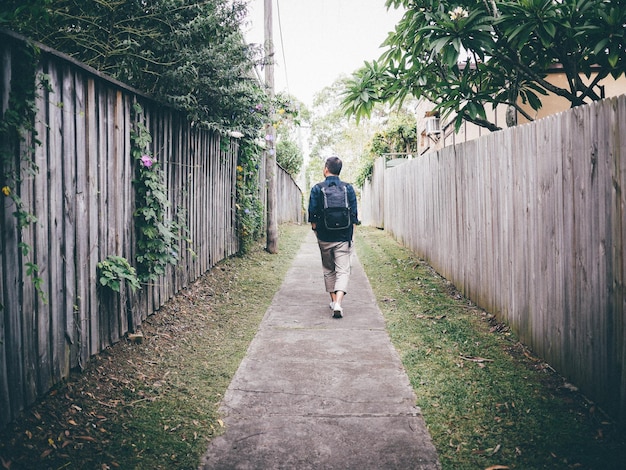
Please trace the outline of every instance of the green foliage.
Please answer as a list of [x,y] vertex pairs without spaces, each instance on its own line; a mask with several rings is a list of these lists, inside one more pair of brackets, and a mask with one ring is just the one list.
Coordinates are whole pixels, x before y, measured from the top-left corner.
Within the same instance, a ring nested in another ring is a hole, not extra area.
[[306,186],[310,187],[322,178],[322,169],[325,158],[334,154],[339,156],[344,163],[341,175],[342,180],[354,183],[360,158],[369,141],[376,130],[386,118],[386,113],[379,106],[374,117],[358,124],[353,120],[347,118],[340,108],[341,96],[345,86],[345,78],[339,78],[330,86],[325,88],[315,96],[312,110],[310,123],[311,133],[310,137],[311,157],[305,172]]
[[280,93],[275,96],[274,102],[273,125],[276,130],[276,160],[279,165],[294,177],[297,175],[304,161],[303,154],[295,139],[297,128],[300,126],[302,117],[308,121],[310,117],[310,114],[304,105],[293,97]]
[[166,185],[158,162],[147,150],[152,138],[145,126],[141,121],[142,110],[137,104],[134,108],[136,116],[135,130],[130,134],[133,146],[132,153],[136,166],[136,176],[133,182],[135,189],[135,210],[134,215],[137,238],[137,253],[136,257],[138,274],[141,281],[155,280],[165,273],[165,269],[168,264],[176,265],[179,259],[179,242],[186,231],[184,225],[173,220],[169,222],[166,217],[169,204]]
[[115,292],[120,292],[120,287],[123,282],[127,282],[133,292],[140,287],[139,281],[137,277],[135,269],[129,263],[125,258],[111,255],[97,264],[99,283],[103,286],[108,288]]
[[290,96],[283,93],[278,93],[274,98],[272,105],[274,113],[273,118],[274,125],[278,133],[281,133],[281,130],[292,130],[300,125],[302,114],[306,119],[308,116],[308,112],[302,103],[298,101],[295,97]]
[[0,8],[0,24],[66,53],[96,69],[187,112],[193,123],[221,130],[236,129],[251,136],[268,121],[270,107],[265,93],[254,75],[254,65],[262,60],[262,48],[245,44],[241,31],[246,12],[246,2],[242,0],[217,0],[206,2],[178,0],[125,1],[117,0],[4,0]]
[[359,170],[355,183],[360,187],[364,186],[365,181],[371,178],[375,161],[378,157],[383,156],[388,160],[394,158],[394,154],[411,154],[417,151],[417,138],[418,140],[416,125],[413,115],[401,109],[400,111],[392,114],[385,126],[374,134],[361,160],[361,164]]
[[[573,107],[601,97],[595,85],[606,76],[620,77],[626,70],[626,51],[625,44],[626,6],[623,0],[612,2],[601,0],[561,0],[487,1],[465,0],[444,1],[424,0],[387,0],[387,7],[405,7],[406,13],[384,44],[389,47],[378,60],[366,64],[352,76],[343,100],[345,112],[358,118],[370,115],[375,103],[400,103],[408,97],[425,98],[434,103],[444,117],[454,114],[457,130],[465,120],[495,131],[500,127],[487,119],[485,109],[499,105],[511,106],[528,119],[533,120],[519,105],[520,100],[536,110],[541,107],[541,97],[549,92],[565,98]],[[546,76],[557,64],[566,76],[566,84],[560,87],[548,82]]]
[[262,236],[264,227],[264,209],[259,192],[259,166],[261,162],[262,149],[250,139],[243,139],[240,144],[240,150],[237,167],[236,204],[237,227],[239,242],[239,250],[241,254],[246,254],[252,249],[254,242]]
[[291,175],[295,177],[299,172],[304,160],[302,152],[297,144],[291,140],[281,139],[276,143],[276,155],[277,163]]

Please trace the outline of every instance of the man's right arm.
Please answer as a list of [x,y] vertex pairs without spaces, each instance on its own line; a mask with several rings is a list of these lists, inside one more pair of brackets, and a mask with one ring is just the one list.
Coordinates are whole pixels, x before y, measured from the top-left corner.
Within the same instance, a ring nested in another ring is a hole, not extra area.
[[319,187],[320,186],[316,185],[311,188],[309,203],[308,208],[308,220],[311,224],[312,230],[316,230],[319,214]]

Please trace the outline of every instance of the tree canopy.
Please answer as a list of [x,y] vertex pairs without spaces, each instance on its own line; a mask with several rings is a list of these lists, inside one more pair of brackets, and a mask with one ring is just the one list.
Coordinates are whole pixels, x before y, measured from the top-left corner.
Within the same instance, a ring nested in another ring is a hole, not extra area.
[[[506,105],[532,120],[519,103],[528,104],[534,110],[541,108],[541,97],[549,92],[565,98],[573,107],[602,97],[597,87],[599,81],[609,76],[617,78],[626,72],[626,0],[386,0],[387,8],[405,8],[404,16],[382,45],[388,48],[378,59],[367,63],[352,75],[342,102],[346,113],[358,117],[368,116],[377,102],[398,103],[408,97],[425,98],[434,103],[443,116],[454,115],[457,129],[464,119],[491,130],[500,128],[486,118],[486,106]],[[554,85],[547,80],[548,73],[556,69],[566,75],[565,86]]]
[[218,129],[239,130],[245,134],[254,135],[267,119],[272,111],[265,92],[254,74],[254,65],[262,59],[262,49],[245,44],[240,28],[245,20],[246,4],[245,0],[211,0],[198,2],[191,0],[3,0],[0,10],[0,24],[65,53],[133,87],[184,110],[195,123]]

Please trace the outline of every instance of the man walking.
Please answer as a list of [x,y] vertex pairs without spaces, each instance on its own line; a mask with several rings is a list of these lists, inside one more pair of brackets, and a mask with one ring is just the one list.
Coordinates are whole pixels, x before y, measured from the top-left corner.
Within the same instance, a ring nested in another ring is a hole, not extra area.
[[351,185],[341,181],[339,177],[342,167],[342,161],[334,155],[326,160],[323,172],[325,180],[315,185],[311,190],[308,211],[308,220],[316,233],[320,250],[326,291],[330,293],[331,301],[330,305],[334,318],[343,318],[342,300],[347,291],[351,269],[351,257],[354,227],[358,222],[357,202],[355,191]]

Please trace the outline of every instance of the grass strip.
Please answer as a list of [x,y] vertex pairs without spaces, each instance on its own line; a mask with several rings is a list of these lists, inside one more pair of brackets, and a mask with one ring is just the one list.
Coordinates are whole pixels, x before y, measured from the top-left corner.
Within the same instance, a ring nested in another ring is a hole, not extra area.
[[539,358],[521,344],[507,326],[460,295],[455,288],[412,252],[400,245],[384,231],[360,226],[356,236],[357,252],[367,274],[384,316],[389,334],[400,355],[415,392],[444,469],[623,469],[626,461],[624,436],[597,408]]
[[74,375],[29,410],[0,434],[0,468],[21,469],[196,469],[210,439],[223,431],[217,408],[222,398],[308,230],[307,226],[281,225],[280,231],[279,254],[268,254],[260,244],[245,257],[234,257],[221,262],[209,272],[167,302],[156,314],[149,317],[142,327],[143,338],[140,342],[125,339],[94,358],[83,372]]

